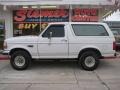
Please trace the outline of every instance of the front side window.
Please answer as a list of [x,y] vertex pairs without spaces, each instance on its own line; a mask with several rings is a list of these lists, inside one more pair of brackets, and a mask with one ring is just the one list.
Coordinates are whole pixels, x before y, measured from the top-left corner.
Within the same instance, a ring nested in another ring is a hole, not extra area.
[[76,36],[108,36],[108,34],[105,28],[103,27],[105,26],[100,25],[96,25],[82,24],[72,24],[72,27],[74,32]]
[[49,27],[48,28],[43,34],[42,37],[49,37],[51,31],[52,33],[52,37],[64,37],[65,35],[64,29],[64,25],[52,25]]

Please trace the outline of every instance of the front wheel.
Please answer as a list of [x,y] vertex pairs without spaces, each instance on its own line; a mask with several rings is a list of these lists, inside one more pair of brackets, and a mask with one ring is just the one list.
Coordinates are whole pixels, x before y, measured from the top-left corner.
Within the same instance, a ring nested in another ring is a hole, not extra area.
[[93,51],[87,51],[83,53],[79,59],[78,63],[83,69],[88,71],[92,71],[96,69],[98,67],[99,63],[98,55]]
[[11,55],[11,58],[10,62],[12,67],[17,70],[23,70],[27,69],[30,64],[31,60],[31,58],[29,54],[27,52],[23,51],[16,51]]

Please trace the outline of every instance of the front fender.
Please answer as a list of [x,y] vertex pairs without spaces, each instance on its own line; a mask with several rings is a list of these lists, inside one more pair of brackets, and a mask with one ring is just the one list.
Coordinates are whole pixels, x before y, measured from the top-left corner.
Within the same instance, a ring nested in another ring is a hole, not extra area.
[[30,54],[32,58],[39,58],[38,54],[37,45],[36,44],[32,44],[33,46],[34,47],[29,47],[27,46],[31,44],[9,44],[7,50],[5,51],[9,51],[10,54],[11,50],[16,49],[22,49],[27,51],[28,53],[29,51],[29,55]]

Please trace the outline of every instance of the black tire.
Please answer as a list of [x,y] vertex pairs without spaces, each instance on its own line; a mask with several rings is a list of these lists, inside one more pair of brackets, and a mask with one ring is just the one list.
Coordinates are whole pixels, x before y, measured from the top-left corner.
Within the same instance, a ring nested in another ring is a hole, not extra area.
[[[79,58],[78,63],[84,70],[91,71],[95,70],[98,66],[99,64],[99,56],[93,51],[87,51],[83,53]],[[91,66],[87,65],[90,63],[91,63]]]
[[[13,67],[14,69],[16,69],[16,70],[24,70],[28,68],[29,65],[31,64],[31,56],[25,51],[20,50],[20,51],[16,51],[11,56],[10,62],[12,67]],[[21,64],[21,65],[17,65],[16,63],[19,63],[19,64],[22,62],[23,63],[23,65]],[[20,60],[22,60],[21,62]],[[18,61],[17,60],[18,60]],[[17,61],[17,62],[16,62]]]

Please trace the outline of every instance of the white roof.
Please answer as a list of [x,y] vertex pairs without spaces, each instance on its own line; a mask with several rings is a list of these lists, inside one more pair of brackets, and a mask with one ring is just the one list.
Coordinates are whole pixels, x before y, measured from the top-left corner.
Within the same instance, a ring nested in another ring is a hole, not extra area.
[[66,4],[76,4],[81,5],[79,4],[84,5],[114,5],[115,4],[115,0],[0,0],[0,4],[5,5],[58,5],[63,4],[61,5]]
[[48,24],[55,24],[53,25],[58,24],[70,24],[68,23],[73,24],[105,24],[107,23],[99,22],[53,22]]

